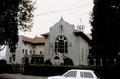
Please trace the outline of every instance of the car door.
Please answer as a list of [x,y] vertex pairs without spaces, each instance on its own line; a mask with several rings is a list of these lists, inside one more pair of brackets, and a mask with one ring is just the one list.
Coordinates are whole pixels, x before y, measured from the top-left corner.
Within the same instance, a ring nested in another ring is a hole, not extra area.
[[90,72],[82,71],[84,72],[80,72],[81,79],[96,79],[94,76],[92,72]]
[[65,78],[66,79],[76,79],[77,73],[77,71],[70,71],[68,72],[63,75]]

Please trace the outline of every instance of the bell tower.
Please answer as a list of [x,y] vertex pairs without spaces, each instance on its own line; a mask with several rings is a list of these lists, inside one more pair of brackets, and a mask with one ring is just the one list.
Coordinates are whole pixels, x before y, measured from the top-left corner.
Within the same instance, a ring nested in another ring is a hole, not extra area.
[[83,32],[85,27],[82,22],[82,19],[80,17],[80,25],[77,26],[77,30],[81,31],[82,32]]

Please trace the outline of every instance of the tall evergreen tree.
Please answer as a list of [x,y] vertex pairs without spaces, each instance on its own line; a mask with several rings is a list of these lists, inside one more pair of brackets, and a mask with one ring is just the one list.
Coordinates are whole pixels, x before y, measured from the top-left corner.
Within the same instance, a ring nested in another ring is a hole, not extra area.
[[30,30],[32,26],[32,21],[31,23],[33,15],[32,13],[34,8],[33,6],[33,2],[30,0],[0,0],[0,48],[3,45],[8,45],[10,49],[11,52],[15,52],[16,46],[17,41],[18,43],[18,29],[25,30],[23,31]]
[[94,58],[98,58],[100,57],[104,59],[108,57],[116,56],[120,51],[120,35],[119,37],[120,31],[120,0],[94,0],[94,5],[92,17],[91,24],[93,26],[92,33],[92,38],[93,36],[92,42],[92,46],[91,53]]

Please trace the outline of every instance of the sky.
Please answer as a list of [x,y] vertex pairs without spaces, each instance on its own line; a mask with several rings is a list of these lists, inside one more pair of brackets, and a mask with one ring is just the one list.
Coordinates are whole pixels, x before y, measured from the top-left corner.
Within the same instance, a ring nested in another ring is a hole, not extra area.
[[[32,27],[31,32],[21,32],[18,34],[26,36],[31,37],[39,36],[44,33],[49,32],[49,28],[51,27],[61,19],[61,17],[65,20],[63,21],[67,21],[67,22],[76,26],[81,25],[85,25],[85,27],[84,31],[87,35],[87,33],[91,33],[90,29],[91,29],[89,22],[90,16],[91,11],[92,13],[93,4],[93,0],[33,0],[35,3],[35,9],[33,13],[34,14],[33,21],[33,29]],[[4,51],[0,51],[0,59],[5,57],[5,49]]]
[[81,25],[85,25],[85,27],[84,32],[87,33],[91,33],[90,28],[91,28],[89,23],[90,15],[91,11],[92,13],[93,1],[94,0],[33,0],[35,3],[35,7],[33,21],[33,27],[31,31],[32,32],[20,32],[20,34],[30,37],[41,36],[39,35],[47,32],[49,32],[49,28],[51,27],[60,20],[61,17],[66,21],[71,24],[75,25],[76,26]]

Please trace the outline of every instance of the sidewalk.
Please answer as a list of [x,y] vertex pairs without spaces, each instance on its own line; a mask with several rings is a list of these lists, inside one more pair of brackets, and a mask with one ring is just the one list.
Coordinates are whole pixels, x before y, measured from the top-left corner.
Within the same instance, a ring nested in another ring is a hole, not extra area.
[[35,76],[28,75],[16,74],[10,74],[4,73],[6,74],[0,74],[0,79],[47,79],[47,77]]

